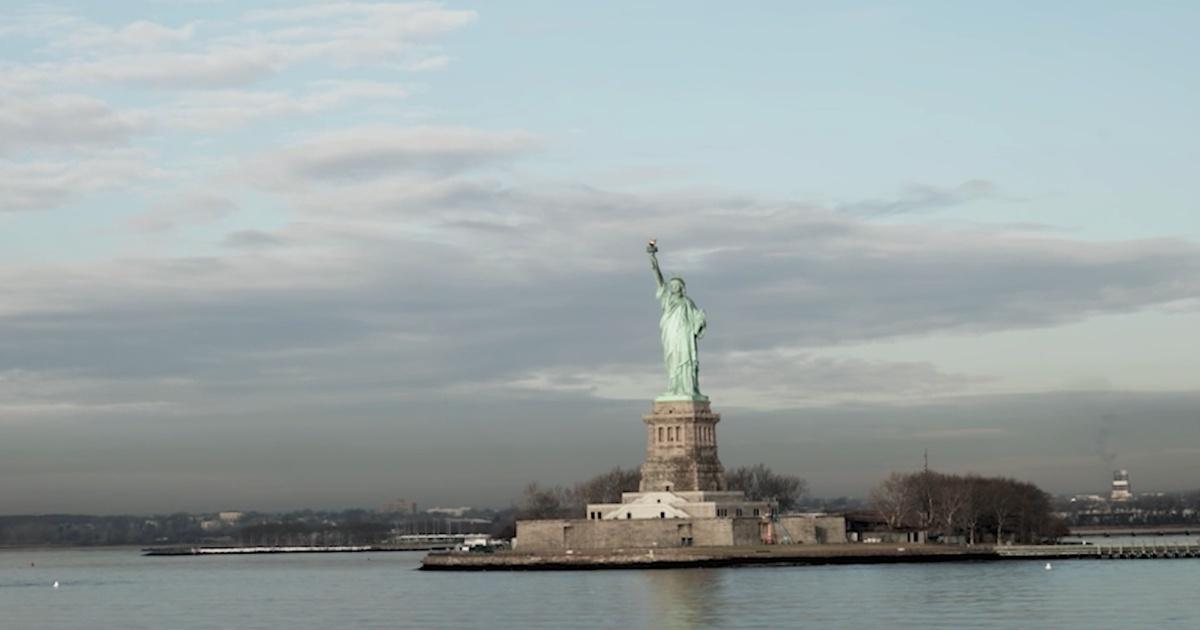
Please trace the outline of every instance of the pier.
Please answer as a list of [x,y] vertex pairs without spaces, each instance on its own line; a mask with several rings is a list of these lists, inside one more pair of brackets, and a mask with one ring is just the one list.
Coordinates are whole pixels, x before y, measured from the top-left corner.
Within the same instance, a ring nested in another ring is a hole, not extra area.
[[1070,529],[1070,535],[1078,537],[1143,537],[1191,535],[1200,536],[1200,525],[1194,524],[1184,525],[1130,526],[1088,526],[1074,527]]
[[1151,543],[1140,545],[1118,544],[1108,545],[1087,544],[1083,545],[1006,546],[998,547],[994,551],[1003,558],[1022,559],[1042,558],[1053,559],[1163,559],[1200,558],[1200,544],[1156,544]]
[[243,555],[252,554],[307,553],[349,553],[372,552],[433,551],[446,551],[467,546],[479,545],[482,537],[478,534],[407,534],[393,537],[391,543],[383,545],[248,545],[241,546],[229,545],[220,546],[180,545],[142,548],[143,555],[153,556]]

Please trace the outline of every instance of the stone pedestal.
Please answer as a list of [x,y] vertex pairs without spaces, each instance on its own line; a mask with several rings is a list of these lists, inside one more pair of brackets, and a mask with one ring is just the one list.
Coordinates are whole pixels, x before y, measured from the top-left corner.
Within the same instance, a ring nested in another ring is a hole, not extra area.
[[725,490],[724,470],[718,458],[715,427],[721,416],[711,411],[709,401],[705,399],[656,399],[653,405],[651,413],[643,417],[647,430],[647,446],[645,462],[641,468],[640,492],[693,492],[700,491],[717,492]]
[[[645,520],[687,520],[674,545],[713,544],[699,542],[702,538],[693,538],[693,528],[718,527],[735,527],[734,521],[753,535],[720,539],[728,541],[719,544],[758,544],[760,520],[770,517],[770,506],[766,501],[748,501],[743,492],[726,490],[723,468],[718,458],[715,427],[721,416],[712,412],[708,398],[698,397],[659,397],[654,402],[650,414],[642,416],[647,432],[647,444],[639,491],[623,493],[621,503],[600,503],[587,505],[587,520],[600,527],[599,522],[621,521],[625,528],[604,529],[613,535],[604,539],[604,544],[611,546],[658,546],[663,542],[646,538]],[[578,530],[591,532],[595,528],[582,527]]]

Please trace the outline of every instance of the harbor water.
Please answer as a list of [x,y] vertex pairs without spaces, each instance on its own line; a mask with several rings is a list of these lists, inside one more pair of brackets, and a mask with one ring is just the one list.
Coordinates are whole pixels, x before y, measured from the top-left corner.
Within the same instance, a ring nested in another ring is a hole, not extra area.
[[210,557],[144,557],[134,548],[81,550],[45,549],[0,551],[0,628],[7,630],[97,628],[278,628],[301,629],[356,628],[897,628],[1200,628],[1199,560],[1080,560],[1056,562],[1048,571],[1044,562],[1028,561],[931,564],[659,570],[651,571],[432,573],[416,571],[422,553],[283,554]]

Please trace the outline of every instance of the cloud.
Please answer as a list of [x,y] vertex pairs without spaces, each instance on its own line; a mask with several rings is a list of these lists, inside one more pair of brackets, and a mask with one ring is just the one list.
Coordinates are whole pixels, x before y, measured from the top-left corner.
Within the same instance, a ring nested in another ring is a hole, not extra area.
[[827,357],[813,352],[784,348],[773,348],[759,351],[735,351],[718,354],[705,362],[713,366],[706,378],[713,382],[735,384],[722,393],[728,405],[757,409],[793,408],[844,403],[892,402],[934,399],[943,396],[969,393],[972,386],[994,379],[984,376],[946,373],[931,362],[897,362]]
[[196,23],[191,23],[177,28],[173,28],[147,20],[137,20],[121,27],[115,28],[89,23],[83,23],[53,42],[51,49],[59,48],[75,51],[133,50],[141,52],[147,52],[186,43],[191,40],[196,30]]
[[[33,7],[3,15],[3,33],[18,44],[18,53],[0,60],[0,189],[0,212],[51,209],[94,193],[165,173],[148,165],[161,156],[162,147],[198,146],[214,138],[187,138],[198,131],[210,133],[255,122],[326,113],[364,103],[395,115],[394,105],[409,95],[409,89],[394,81],[357,78],[354,69],[369,68],[393,74],[407,67],[432,71],[446,62],[433,40],[476,19],[473,12],[447,9],[435,3],[398,4],[345,2],[246,13],[233,20],[188,22],[178,26],[142,19],[123,24],[100,24],[56,8]],[[476,137],[483,144],[468,146],[467,132],[444,127],[438,168],[454,168],[488,160],[487,151],[504,152],[503,141],[522,142],[515,136]],[[298,88],[255,88],[255,83],[301,65],[316,78]],[[118,106],[111,85],[135,88],[121,98],[138,106]],[[279,142],[257,129],[258,141],[268,147]],[[415,130],[411,141],[438,141]],[[145,88],[178,91],[179,95],[153,93]],[[171,178],[184,179],[190,175],[177,172]]]
[[[903,400],[925,400],[941,396],[967,393],[971,384],[989,381],[986,377],[946,374],[929,362],[890,362],[835,358],[793,349],[774,348],[770,350],[711,352],[705,354],[703,388],[728,407],[763,410],[796,408],[844,403],[896,402]],[[558,365],[549,369],[536,369],[506,382],[494,383],[497,388],[538,393],[573,393],[620,400],[643,400],[647,395],[647,384],[665,381],[661,367],[649,362],[603,365]]]
[[930,211],[963,205],[974,201],[1000,198],[999,190],[993,182],[977,179],[967,181],[957,186],[943,187],[921,184],[911,184],[896,198],[864,200],[837,205],[839,211],[866,216],[883,216]]
[[[291,186],[282,187],[291,204],[315,216],[337,217],[339,237],[367,249],[392,247],[415,234],[447,244],[464,272],[508,282],[539,283],[574,277],[591,282],[600,274],[629,273],[642,263],[631,245],[657,235],[664,244],[663,265],[705,279],[691,284],[703,306],[706,296],[722,319],[747,322],[727,329],[714,341],[747,350],[778,346],[816,346],[940,331],[967,333],[1056,325],[1105,313],[1128,312],[1190,298],[1200,279],[1196,245],[1180,239],[1092,242],[990,227],[952,228],[930,225],[880,225],[811,206],[712,194],[620,194],[551,182],[524,185],[469,176],[400,171],[409,154],[381,151],[365,135],[361,141],[336,142],[336,158],[327,160],[319,145],[309,158],[300,150],[273,161],[291,169]],[[371,186],[361,186],[348,175],[371,173]]]
[[[404,3],[331,2],[290,8],[255,11],[247,15],[246,19],[252,22],[318,22],[325,28],[341,32],[348,30],[361,30],[369,33],[382,32],[402,39],[430,37],[452,31],[475,21],[478,16],[474,11],[445,9],[441,4],[428,2]],[[293,30],[288,32],[290,38],[302,38],[308,34],[305,30]]]
[[[37,372],[15,369],[0,371],[0,426],[5,418],[42,421],[51,418],[76,418],[82,415],[94,417],[104,415],[119,416],[133,414],[161,415],[172,412],[174,404],[163,400],[138,400],[131,397],[137,395],[129,383],[120,380],[91,377],[65,372]],[[177,386],[181,384],[168,379],[157,379],[156,385]]]
[[15,31],[47,40],[47,51],[70,51],[82,53],[58,60],[0,64],[0,69],[23,85],[38,86],[89,83],[117,83],[165,89],[208,89],[244,86],[305,62],[351,66],[370,65],[431,70],[444,65],[444,57],[431,51],[430,40],[471,23],[477,17],[473,11],[451,10],[434,3],[370,3],[338,2],[252,12],[229,24],[206,24],[203,30],[195,23],[176,27],[140,20],[116,28],[61,14],[24,16]]
[[412,71],[420,72],[436,70],[442,69],[448,66],[451,60],[449,56],[443,55],[435,55],[416,60],[405,65],[405,69]]
[[74,149],[123,145],[136,133],[145,129],[150,123],[145,115],[137,112],[118,112],[101,100],[78,94],[59,94],[43,95],[0,92],[0,155],[30,149]]
[[309,85],[306,93],[300,94],[277,90],[210,90],[185,93],[171,106],[158,114],[159,122],[166,127],[207,130],[223,129],[247,124],[260,119],[272,120],[287,116],[315,114],[354,104],[373,102],[395,102],[406,98],[410,92],[402,86],[383,82],[334,80],[315,82]]
[[911,436],[914,440],[967,440],[990,439],[1005,435],[1005,429],[998,427],[968,427],[964,428],[949,428],[914,432]]
[[120,54],[93,61],[68,62],[60,68],[46,67],[46,72],[79,82],[120,83],[167,89],[210,88],[245,85],[277,73],[289,63],[287,51],[272,46],[225,47],[196,53],[187,52],[159,53],[148,59],[141,55]]
[[286,240],[278,236],[265,232],[257,230],[240,230],[227,235],[223,242],[226,247],[246,249],[255,249],[272,247],[287,244]]
[[132,217],[130,223],[138,229],[147,232],[163,232],[184,225],[209,224],[226,217],[237,211],[238,205],[228,197],[208,192],[195,192],[183,195],[176,199],[157,201],[152,209]]
[[[747,400],[756,395],[799,405],[850,399],[895,400],[957,394],[989,375],[946,374],[933,363],[886,363],[822,358],[819,347],[916,335],[978,332],[1058,325],[1105,313],[1132,312],[1192,296],[1200,286],[1200,248],[1184,241],[1157,240],[1108,243],[1014,235],[1000,231],[875,224],[812,208],[732,197],[685,194],[632,195],[508,182],[495,188],[468,175],[393,175],[392,170],[426,158],[410,151],[412,135],[360,134],[358,143],[315,144],[300,168],[285,158],[279,163],[307,187],[284,191],[282,200],[307,198],[315,204],[299,221],[277,230],[246,229],[226,237],[227,251],[205,259],[134,259],[0,273],[6,326],[79,326],[79,337],[66,346],[32,348],[18,335],[0,353],[50,368],[115,369],[94,358],[122,355],[184,378],[209,373],[205,357],[242,383],[254,382],[262,366],[258,357],[305,348],[303,368],[314,378],[361,379],[357,396],[396,395],[395,383],[376,389],[377,370],[408,375],[421,391],[457,390],[482,381],[517,383],[535,374],[584,374],[609,365],[627,374],[657,375],[656,307],[641,245],[649,234],[659,236],[664,267],[687,276],[692,297],[709,312],[710,330],[703,343],[706,384]],[[394,214],[346,212],[332,204],[371,199],[374,190],[381,210],[396,202]],[[133,337],[162,353],[151,358],[121,351],[121,341]],[[399,203],[395,197],[422,180],[428,187],[422,203]],[[324,169],[343,175],[372,175],[370,180],[313,177]],[[625,380],[623,398],[646,386],[639,377]],[[250,335],[262,322],[270,334]]]
[[496,131],[457,127],[398,127],[381,126],[349,128],[323,134],[280,151],[261,157],[258,169],[272,175],[275,182],[287,186],[322,180],[356,180],[385,177],[396,172],[429,171],[443,173],[460,171],[490,163],[500,162],[537,149],[540,145],[539,138],[534,134],[518,130]]
[[43,210],[63,205],[85,195],[111,189],[156,177],[161,172],[149,164],[144,153],[132,150],[86,152],[73,159],[39,159],[20,162],[0,161],[0,213],[33,210]]

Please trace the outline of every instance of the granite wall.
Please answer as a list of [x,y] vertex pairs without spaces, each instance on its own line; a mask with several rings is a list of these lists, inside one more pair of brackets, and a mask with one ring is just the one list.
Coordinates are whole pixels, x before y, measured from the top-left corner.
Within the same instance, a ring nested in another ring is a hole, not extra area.
[[541,552],[575,550],[579,551],[630,548],[666,548],[688,546],[724,546],[761,544],[764,522],[757,518],[716,518],[712,519],[663,519],[601,520],[573,519],[518,521],[516,547],[520,551]]

